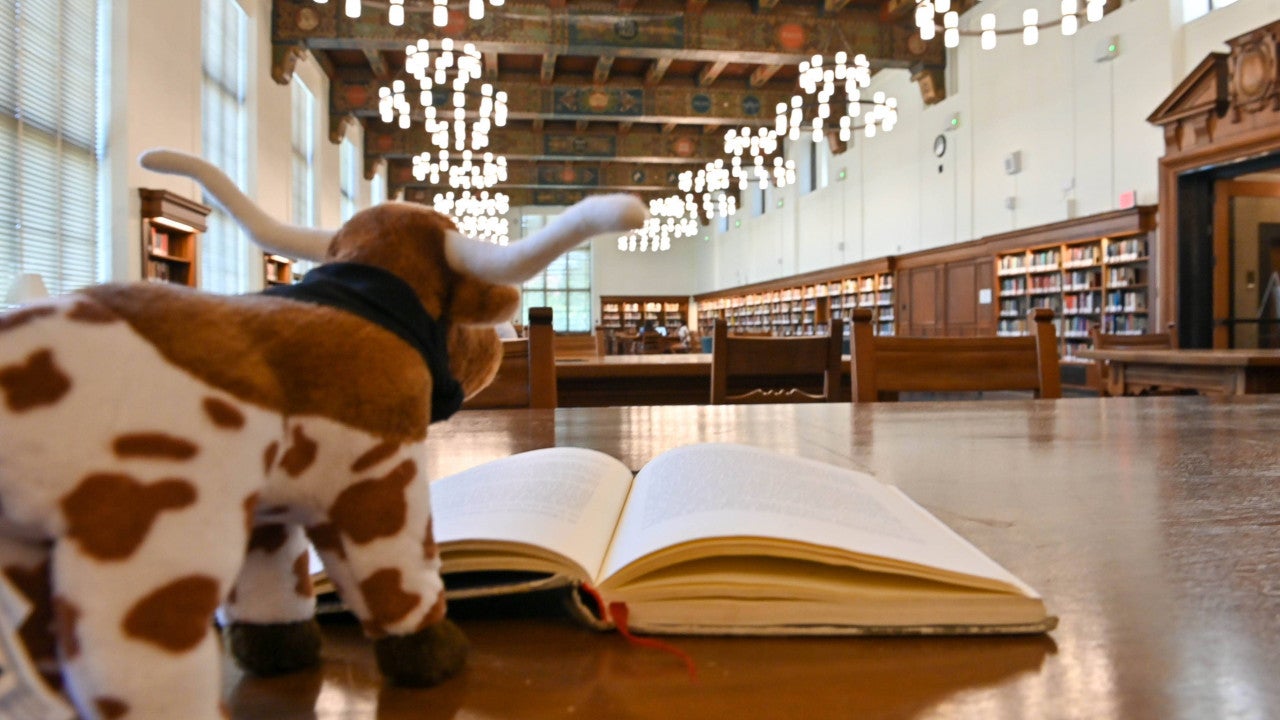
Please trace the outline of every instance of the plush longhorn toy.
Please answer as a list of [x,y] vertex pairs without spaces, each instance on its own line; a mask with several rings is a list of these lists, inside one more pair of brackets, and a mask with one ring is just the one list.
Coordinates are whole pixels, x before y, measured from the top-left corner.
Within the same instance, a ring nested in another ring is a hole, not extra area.
[[87,718],[220,718],[219,647],[211,622],[219,605],[233,655],[252,673],[279,673],[318,663],[318,638],[307,564],[307,540],[313,542],[338,590],[374,642],[380,669],[395,684],[431,685],[461,668],[466,640],[446,618],[423,466],[427,424],[443,419],[492,379],[501,358],[494,324],[510,319],[518,306],[517,284],[589,236],[641,226],[646,210],[635,197],[595,196],[571,207],[541,233],[505,248],[460,236],[451,220],[421,205],[388,203],[359,212],[336,233],[284,226],[267,217],[215,167],[185,154],[157,149],[141,156],[145,168],[195,178],[269,252],[325,262],[298,286],[254,296],[215,296],[164,283],[100,285],[0,316],[0,572],[40,609],[20,630],[29,652],[47,672],[60,674],[78,711]]

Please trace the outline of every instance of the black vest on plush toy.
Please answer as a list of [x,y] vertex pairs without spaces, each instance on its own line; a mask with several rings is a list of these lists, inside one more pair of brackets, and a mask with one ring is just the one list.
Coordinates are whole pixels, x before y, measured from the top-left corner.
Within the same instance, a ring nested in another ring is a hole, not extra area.
[[449,368],[447,344],[447,326],[436,321],[425,309],[410,286],[392,273],[377,267],[353,263],[330,263],[309,270],[300,283],[267,288],[262,294],[335,308],[354,314],[395,334],[416,350],[425,362],[433,378],[431,423],[447,419],[461,407],[464,397],[462,386],[452,375]]

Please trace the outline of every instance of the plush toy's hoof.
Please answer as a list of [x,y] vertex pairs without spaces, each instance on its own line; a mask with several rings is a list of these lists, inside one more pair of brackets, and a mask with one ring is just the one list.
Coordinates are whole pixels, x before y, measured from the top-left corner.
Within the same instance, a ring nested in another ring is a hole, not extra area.
[[320,661],[320,629],[318,623],[314,619],[293,623],[264,624],[232,623],[227,630],[227,638],[232,655],[245,671],[258,676],[272,676],[285,674],[317,666]]
[[408,687],[429,687],[437,684],[458,672],[464,664],[469,646],[466,637],[454,623],[446,619],[439,623],[407,636],[388,636],[375,640],[375,650],[379,669],[392,684]]

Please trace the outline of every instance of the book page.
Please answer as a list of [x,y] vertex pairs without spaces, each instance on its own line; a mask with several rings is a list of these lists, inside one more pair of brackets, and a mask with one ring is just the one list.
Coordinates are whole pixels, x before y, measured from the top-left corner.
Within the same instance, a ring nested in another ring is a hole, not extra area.
[[577,573],[583,580],[592,578],[600,566],[633,478],[625,464],[601,452],[579,448],[547,448],[513,455],[431,482],[435,538],[445,552],[447,544],[471,540],[484,540],[520,543],[546,548],[567,557],[579,566]]
[[605,578],[645,555],[670,546],[706,538],[751,536],[791,540],[903,561],[1004,582],[1035,596],[1032,590],[896,489],[864,473],[743,445],[703,444],[676,448],[653,459],[638,475],[601,575]]

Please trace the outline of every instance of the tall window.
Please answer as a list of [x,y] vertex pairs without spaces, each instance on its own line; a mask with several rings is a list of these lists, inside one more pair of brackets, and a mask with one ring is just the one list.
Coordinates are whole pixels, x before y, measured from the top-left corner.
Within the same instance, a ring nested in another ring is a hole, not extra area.
[[292,219],[295,224],[310,227],[315,224],[315,192],[314,169],[315,139],[315,99],[309,90],[295,73],[292,80]]
[[387,184],[384,169],[375,174],[370,184],[370,205],[376,205],[387,201]]
[[[310,227],[316,224],[314,165],[315,143],[315,101],[311,92],[295,73],[291,82],[292,104],[292,148],[291,152],[292,170],[292,219],[295,224]],[[295,261],[293,268],[295,281],[313,266],[309,261]]]
[[[203,0],[204,45],[203,50],[202,128],[204,157],[224,171],[238,187],[244,188],[247,180],[246,127],[248,28],[247,16],[236,0]],[[242,292],[248,289],[248,241],[238,224],[217,205],[206,198],[204,202],[213,208],[208,221],[208,230],[202,239],[200,263],[200,286],[218,292]]]
[[344,222],[355,214],[358,207],[357,196],[359,165],[355,144],[348,138],[344,138],[340,146],[340,205],[341,217]]
[[1183,22],[1189,22],[1206,14],[1214,10],[1233,4],[1237,0],[1182,0],[1184,12]]
[[[553,329],[559,332],[588,332],[592,331],[591,312],[591,248],[587,243],[564,254],[551,263],[543,272],[524,283],[520,322],[527,322],[528,308],[544,306],[551,307],[553,311]],[[527,236],[533,231],[543,226],[548,218],[537,215],[528,215],[521,218],[522,236]]]
[[104,223],[100,221],[99,163],[104,154],[101,99],[105,94],[107,40],[100,23],[108,17],[106,0],[0,0],[0,299],[20,273],[38,273],[51,293],[62,293],[102,280],[99,247],[105,242]]

